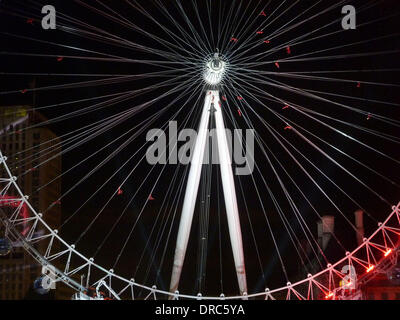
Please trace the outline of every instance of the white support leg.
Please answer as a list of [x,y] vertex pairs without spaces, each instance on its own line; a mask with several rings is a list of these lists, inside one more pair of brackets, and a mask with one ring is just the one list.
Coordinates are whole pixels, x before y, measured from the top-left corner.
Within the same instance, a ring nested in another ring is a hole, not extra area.
[[210,116],[211,103],[214,103],[216,128],[218,145],[218,152],[221,170],[222,182],[230,237],[233,253],[239,287],[241,294],[247,293],[247,287],[244,258],[241,228],[233,176],[232,166],[222,113],[220,106],[219,91],[213,91],[207,92],[201,118],[199,130],[192,158],[180,223],[177,240],[173,267],[170,286],[170,292],[174,293],[178,288],[190,233],[197,196],[208,133],[208,127]]

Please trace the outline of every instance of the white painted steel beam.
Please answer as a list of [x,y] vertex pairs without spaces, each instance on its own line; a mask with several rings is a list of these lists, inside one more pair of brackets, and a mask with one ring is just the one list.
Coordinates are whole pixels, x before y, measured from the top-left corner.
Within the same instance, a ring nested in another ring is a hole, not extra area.
[[199,129],[191,161],[191,165],[188,179],[179,228],[176,245],[174,261],[170,285],[170,292],[175,292],[178,288],[185,256],[191,228],[193,217],[198,191],[206,143],[208,135],[208,128],[210,116],[210,111],[212,95],[208,94],[207,93],[201,117]]
[[174,261],[170,286],[170,292],[174,292],[178,290],[183,265],[190,233],[197,196],[205,151],[206,144],[209,132],[208,128],[210,116],[210,110],[214,107],[214,111],[216,127],[218,151],[227,217],[230,236],[239,287],[241,294],[247,293],[247,287],[242,237],[238,208],[237,202],[230,154],[220,102],[219,91],[213,90],[207,92],[203,109],[197,138],[194,149],[185,195],[176,245]]

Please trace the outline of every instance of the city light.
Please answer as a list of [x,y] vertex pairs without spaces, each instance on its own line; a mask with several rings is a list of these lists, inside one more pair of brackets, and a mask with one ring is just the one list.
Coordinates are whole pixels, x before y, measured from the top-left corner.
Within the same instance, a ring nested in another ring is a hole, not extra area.
[[372,265],[371,265],[367,268],[366,272],[368,273],[372,271],[372,269],[373,271],[375,267]]
[[334,295],[332,292],[330,293],[324,297],[326,298],[324,299],[329,299],[333,297]]

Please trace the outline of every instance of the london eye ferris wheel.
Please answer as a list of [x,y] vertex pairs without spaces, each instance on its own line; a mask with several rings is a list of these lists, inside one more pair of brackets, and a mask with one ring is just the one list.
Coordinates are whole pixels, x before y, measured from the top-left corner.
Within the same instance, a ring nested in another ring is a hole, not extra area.
[[[2,23],[2,85],[0,89],[2,126],[0,133],[0,210],[4,232],[0,244],[1,254],[7,254],[17,242],[51,273],[56,284],[65,284],[77,292],[76,298],[109,299],[335,299],[351,295],[363,281],[397,258],[400,231],[399,138],[399,5],[392,1],[228,1],[135,1],[72,0],[47,4],[34,0],[1,1]],[[43,17],[49,12],[42,11],[44,4],[54,9],[55,28],[44,28]],[[354,8],[354,26],[345,28],[343,8]]]

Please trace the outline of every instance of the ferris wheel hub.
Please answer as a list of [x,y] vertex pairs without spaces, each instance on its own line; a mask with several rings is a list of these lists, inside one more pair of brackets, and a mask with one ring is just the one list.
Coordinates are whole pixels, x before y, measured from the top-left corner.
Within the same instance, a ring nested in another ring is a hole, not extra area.
[[203,77],[207,84],[214,86],[219,85],[222,81],[226,72],[227,68],[227,63],[225,58],[217,52],[213,54],[213,55],[206,59],[206,60]]

